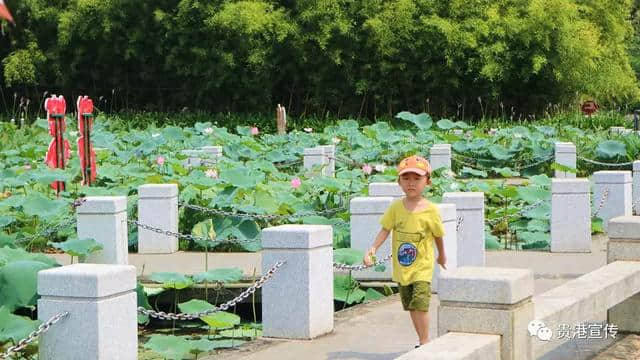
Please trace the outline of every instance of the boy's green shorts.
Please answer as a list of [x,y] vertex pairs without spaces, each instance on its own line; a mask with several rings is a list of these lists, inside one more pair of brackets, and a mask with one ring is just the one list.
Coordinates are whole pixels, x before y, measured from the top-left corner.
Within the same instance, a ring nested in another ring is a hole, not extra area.
[[398,287],[404,311],[415,310],[428,312],[431,294],[431,286],[430,282],[424,281],[418,281],[405,286],[399,284]]

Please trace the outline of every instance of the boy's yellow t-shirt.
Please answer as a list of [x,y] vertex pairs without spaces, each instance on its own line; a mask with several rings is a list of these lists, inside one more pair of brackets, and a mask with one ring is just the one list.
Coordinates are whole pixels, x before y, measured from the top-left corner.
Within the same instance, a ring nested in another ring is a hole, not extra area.
[[393,230],[392,234],[393,280],[401,285],[407,285],[417,281],[426,281],[431,282],[434,268],[434,237],[444,237],[444,230],[439,209],[435,204],[431,203],[424,209],[417,212],[408,212],[402,200],[393,201],[380,220],[382,227],[387,230]]

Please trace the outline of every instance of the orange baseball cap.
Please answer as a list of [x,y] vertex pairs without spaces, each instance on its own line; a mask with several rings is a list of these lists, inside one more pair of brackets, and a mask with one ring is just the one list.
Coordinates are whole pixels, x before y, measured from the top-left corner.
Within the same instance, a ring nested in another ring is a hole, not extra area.
[[425,158],[415,155],[402,159],[397,168],[399,176],[405,173],[412,172],[416,173],[422,176],[425,175],[431,175],[432,169],[429,163]]

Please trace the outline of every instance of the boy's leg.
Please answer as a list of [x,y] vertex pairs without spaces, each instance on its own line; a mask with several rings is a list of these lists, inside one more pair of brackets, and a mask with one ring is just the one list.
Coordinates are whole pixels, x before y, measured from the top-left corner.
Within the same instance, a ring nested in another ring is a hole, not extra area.
[[428,312],[416,310],[409,310],[410,314],[414,327],[419,338],[420,345],[426,344],[429,340],[429,321]]

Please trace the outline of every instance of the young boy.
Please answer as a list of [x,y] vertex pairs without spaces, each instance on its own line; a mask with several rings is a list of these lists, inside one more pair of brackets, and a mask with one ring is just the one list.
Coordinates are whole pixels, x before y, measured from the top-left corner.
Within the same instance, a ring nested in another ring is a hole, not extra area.
[[426,159],[415,155],[404,159],[398,164],[398,182],[406,196],[392,203],[380,220],[382,228],[378,234],[373,245],[365,256],[363,261],[367,266],[373,263],[371,258],[393,230],[392,242],[393,264],[393,281],[398,283],[403,309],[409,313],[419,339],[419,343],[416,348],[428,342],[428,312],[434,263],[433,241],[439,249],[437,263],[445,269],[446,257],[442,239],[444,231],[438,207],[422,196],[422,192],[426,186],[431,184],[431,167]]

